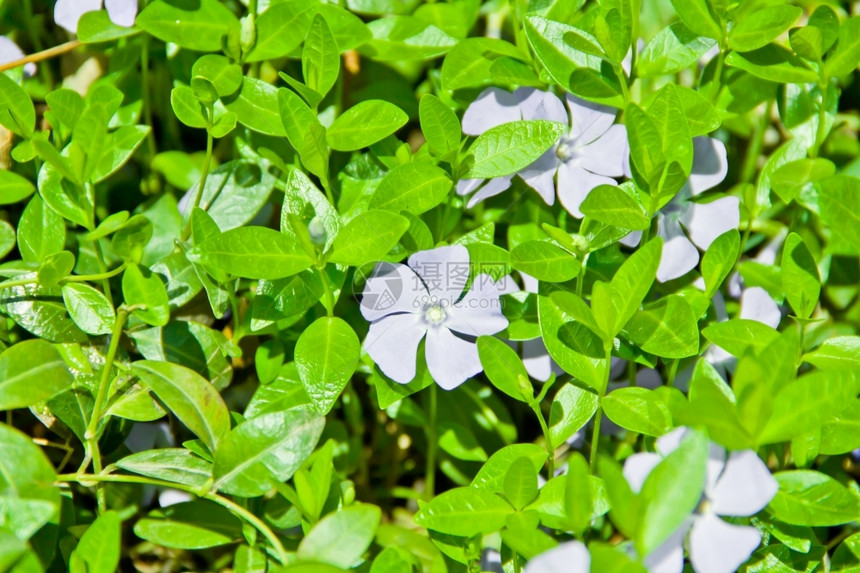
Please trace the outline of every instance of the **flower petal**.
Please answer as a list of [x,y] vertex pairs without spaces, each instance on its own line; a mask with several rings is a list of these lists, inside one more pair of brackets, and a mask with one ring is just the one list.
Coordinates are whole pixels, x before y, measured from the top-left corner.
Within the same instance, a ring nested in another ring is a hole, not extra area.
[[558,186],[557,193],[562,206],[573,216],[579,218],[584,217],[579,208],[591,190],[601,184],[616,185],[615,180],[591,173],[581,167],[567,163],[561,163],[558,169]]
[[589,573],[591,562],[590,555],[585,545],[578,541],[568,541],[531,559],[525,567],[525,573]]
[[686,202],[685,207],[681,214],[680,219],[687,230],[693,243],[703,250],[707,250],[716,238],[727,231],[738,228],[740,219],[739,206],[739,201],[737,197],[730,196],[718,199],[708,203],[702,203]]
[[682,426],[674,429],[656,440],[656,448],[660,455],[664,457],[675,451],[689,431],[688,428]]
[[503,315],[498,291],[492,278],[486,274],[479,274],[474,279],[470,289],[464,298],[447,309],[448,314],[444,326],[454,331],[473,336],[477,336],[495,334],[508,326],[508,319]]
[[554,147],[542,155],[534,162],[519,172],[519,175],[525,183],[534,189],[548,205],[554,204],[555,198],[555,174],[558,168],[559,161]]
[[537,380],[542,381],[548,380],[553,372],[560,370],[551,358],[545,345],[540,337],[529,340],[521,341],[522,349],[522,360],[527,372],[529,376]]
[[[523,120],[534,120],[541,119],[563,123],[567,124],[569,120],[567,111],[561,100],[554,94],[550,92],[542,92],[534,90],[537,93],[530,93],[528,97],[521,102],[520,106]],[[515,96],[531,88],[519,88],[514,92]]]
[[734,516],[750,516],[755,514],[765,507],[776,494],[778,489],[778,484],[767,467],[754,451],[750,450],[732,452],[720,477],[710,497],[712,510],[719,515]]
[[705,487],[704,491],[706,496],[710,499],[720,476],[726,465],[726,450],[720,445],[713,442],[709,442],[709,451],[708,458],[706,462],[706,474]]
[[646,557],[643,561],[649,573],[682,573],[684,562],[684,551],[683,546],[684,538],[691,525],[689,519],[680,527],[665,541],[655,550]]
[[593,173],[611,177],[619,177],[624,175],[624,160],[629,154],[629,145],[625,125],[616,124],[611,126],[606,133],[587,145],[578,148],[573,160],[576,164]]
[[633,231],[619,240],[622,245],[632,248],[634,248],[639,245],[642,235],[642,231]]
[[138,0],[105,0],[105,4],[110,20],[118,26],[129,27],[133,26],[134,24],[138,9]]
[[676,221],[668,217],[661,217],[658,230],[658,234],[663,237],[664,241],[661,258],[656,275],[658,282],[665,282],[682,276],[694,268],[698,262],[699,254],[695,246],[689,241]]
[[648,452],[634,454],[628,457],[625,461],[623,468],[623,474],[626,479],[635,493],[639,493],[645,481],[652,470],[658,465],[662,458],[659,454]]
[[456,191],[458,195],[467,195],[473,192],[479,188],[486,180],[482,179],[461,179],[457,181]]
[[690,555],[694,570],[698,573],[731,573],[737,570],[749,557],[758,546],[761,540],[761,535],[755,527],[749,526],[740,526],[728,524],[715,515],[707,514],[697,518],[691,532],[690,539]]
[[420,315],[410,313],[387,316],[371,324],[364,342],[364,349],[370,356],[384,374],[396,382],[403,384],[410,382],[415,376],[416,368],[417,347],[427,331]]
[[571,117],[571,131],[569,137],[573,139],[578,139],[582,145],[590,143],[605,133],[615,121],[617,111],[611,107],[587,101],[567,93],[566,101]]
[[687,184],[694,195],[704,192],[715,187],[725,179],[728,171],[728,165],[725,145],[717,139],[706,137],[697,137],[693,139],[694,157],[692,171]]
[[470,258],[468,250],[463,245],[453,245],[417,252],[409,257],[408,264],[422,279],[430,295],[450,306],[459,299],[470,273]]
[[54,9],[54,17],[55,23],[72,33],[76,33],[79,19],[84,13],[92,11],[97,11],[101,9],[102,0],[57,0]]
[[447,327],[439,326],[428,330],[425,351],[426,358],[429,371],[436,383],[445,390],[452,390],[473,376],[481,372],[483,368],[480,362],[476,344],[455,336]]
[[383,262],[376,265],[370,277],[366,280],[360,303],[360,310],[365,319],[372,322],[388,315],[405,312],[414,313],[423,308],[429,301],[429,294],[422,281],[414,271],[405,265]]
[[502,124],[521,119],[520,100],[513,94],[500,88],[493,87],[485,89],[469,106],[464,113],[462,123],[462,131],[469,135],[479,135],[491,128]]
[[467,204],[467,208],[472,208],[473,206],[487,198],[497,195],[501,193],[510,187],[513,175],[512,175],[493,178],[485,185],[478,190],[469,200]]
[[740,318],[755,320],[776,329],[780,323],[781,317],[781,313],[778,306],[769,295],[766,290],[761,287],[749,287],[744,290],[741,296],[740,307]]
[[[0,36],[0,64],[4,64],[18,60],[26,56],[19,46],[9,38],[5,36]],[[23,65],[24,76],[29,77],[35,74],[36,70],[36,65],[31,62]]]

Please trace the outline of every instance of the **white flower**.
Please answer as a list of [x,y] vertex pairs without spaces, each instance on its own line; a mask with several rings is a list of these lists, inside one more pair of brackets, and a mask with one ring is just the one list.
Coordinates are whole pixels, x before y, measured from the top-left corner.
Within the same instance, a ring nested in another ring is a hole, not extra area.
[[[102,0],[57,0],[54,10],[54,19],[57,24],[72,33],[77,33],[78,22],[84,13],[101,10],[102,6]],[[111,21],[118,26],[129,27],[133,26],[138,10],[138,0],[103,0]]]
[[[512,121],[544,119],[569,124],[571,130],[533,163],[517,173],[525,183],[537,191],[547,204],[552,205],[557,194],[562,205],[574,216],[582,217],[579,207],[592,188],[602,184],[617,185],[613,178],[624,175],[624,166],[629,150],[625,125],[614,124],[616,114],[613,108],[589,102],[568,94],[566,100],[568,110],[559,98],[551,93],[529,88],[520,88],[511,93],[499,88],[487,88],[466,110],[462,123],[464,134],[479,135],[489,129]],[[469,208],[482,200],[500,193],[510,186],[513,175],[491,179],[487,182],[479,179],[461,180],[457,187],[458,194],[465,195],[477,191],[468,202]]]
[[[705,203],[691,201],[694,197],[716,186],[724,180],[728,169],[725,145],[718,140],[706,137],[698,137],[693,139],[694,157],[691,174],[687,182],[675,198],[657,214],[658,233],[664,240],[662,254],[656,277],[658,281],[665,282],[682,276],[694,268],[700,259],[698,249],[705,251],[718,236],[738,227],[740,219],[739,198],[730,196]],[[635,246],[640,240],[641,232],[636,231],[620,241],[627,246]]]
[[[6,64],[23,58],[25,54],[17,44],[9,38],[5,36],[0,36],[0,64]],[[31,62],[23,65],[23,72],[25,77],[29,77],[35,74],[36,70],[36,64]]]
[[588,573],[591,565],[590,555],[585,545],[578,541],[568,541],[533,558],[528,562],[525,568],[525,573]]
[[[644,560],[651,573],[680,573],[683,568],[683,540],[687,533],[690,557],[695,573],[731,573],[744,563],[761,542],[761,534],[755,527],[729,524],[719,516],[749,517],[761,511],[778,491],[778,484],[766,466],[753,450],[736,451],[728,455],[724,448],[711,441],[706,469],[706,481],[701,502],[695,513],[655,552]],[[623,472],[634,491],[639,492],[651,471],[664,457],[676,449],[689,430],[682,426],[656,440],[658,453],[636,453],[625,461]]]
[[408,265],[379,263],[366,283],[361,302],[361,313],[371,324],[363,346],[386,376],[399,383],[408,383],[415,377],[417,349],[420,342],[426,335],[425,354],[430,375],[443,389],[451,390],[482,371],[476,345],[472,337],[497,333],[507,327],[508,322],[502,313],[498,290],[489,274],[480,274],[475,277],[469,292],[460,298],[469,276],[470,260],[466,247],[455,245],[417,252],[408,259]]

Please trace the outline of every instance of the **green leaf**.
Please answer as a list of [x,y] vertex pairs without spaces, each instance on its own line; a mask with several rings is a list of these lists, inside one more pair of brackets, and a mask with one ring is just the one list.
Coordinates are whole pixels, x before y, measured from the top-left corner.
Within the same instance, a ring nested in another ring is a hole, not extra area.
[[236,114],[238,122],[250,129],[263,134],[279,137],[284,137],[286,133],[280,117],[278,101],[277,88],[259,79],[244,77],[240,91],[223,102],[227,110]]
[[786,298],[797,316],[804,319],[810,318],[816,307],[821,289],[819,274],[816,262],[800,236],[795,233],[790,233],[786,239],[783,248],[783,254],[781,264],[783,289],[786,294]]
[[32,182],[18,174],[8,170],[0,170],[0,205],[8,205],[17,203],[32,195],[36,188]]
[[428,163],[408,163],[393,168],[380,182],[368,205],[369,209],[384,209],[396,212],[406,211],[419,215],[442,203],[448,196],[453,184],[447,173],[440,168]]
[[457,43],[456,39],[450,36],[434,25],[413,16],[397,15],[373,20],[366,25],[374,37],[361,46],[361,52],[378,61],[399,61],[420,60],[441,56]]
[[111,249],[117,256],[131,262],[137,263],[142,259],[144,249],[151,239],[153,234],[153,226],[151,221],[144,215],[134,215],[121,227],[115,233],[111,240]]
[[65,223],[61,217],[44,203],[40,196],[36,195],[30,201],[24,210],[18,223],[17,234],[18,248],[24,261],[33,261],[42,262],[47,256],[62,251],[65,243],[66,231]]
[[532,397],[533,391],[526,368],[516,351],[502,341],[492,336],[480,336],[477,341],[478,354],[486,376],[496,388],[514,399],[525,402]]
[[542,295],[538,297],[538,316],[542,338],[552,359],[567,372],[574,374],[585,383],[601,392],[605,391],[604,367],[605,353],[603,341],[586,326],[575,322],[576,317],[561,309],[550,297]]
[[170,411],[213,451],[230,429],[229,413],[223,400],[215,388],[205,379],[194,371],[179,365],[167,362],[143,360],[132,363],[131,368],[133,373],[147,386],[152,390]]
[[313,261],[295,239],[287,235],[265,227],[249,226],[234,229],[211,237],[194,247],[190,253],[190,260],[236,276],[255,279],[277,279],[293,275],[310,267]]
[[672,0],[672,4],[681,21],[692,31],[698,35],[717,40],[721,40],[723,32],[721,27],[709,9],[707,0]]
[[520,511],[537,497],[538,493],[538,475],[530,459],[526,457],[520,457],[511,464],[506,472],[503,484],[503,492],[505,496],[514,508]]
[[524,61],[525,56],[521,51],[507,41],[491,38],[467,38],[458,42],[445,57],[441,70],[441,80],[444,88],[451,91],[469,87],[476,87],[485,85],[493,82],[494,78],[491,72],[491,68],[494,62],[503,57],[508,57]]
[[637,61],[637,69],[639,77],[650,77],[671,74],[687,68],[696,62],[716,44],[715,40],[701,36],[693,32],[681,22],[675,22],[667,27],[660,30],[641,52]]
[[768,506],[768,510],[779,520],[794,525],[819,527],[840,525],[860,519],[860,499],[846,487],[831,477],[823,473],[810,470],[796,470],[776,473],[774,476],[779,484],[779,490]]
[[[3,478],[0,482],[0,526],[5,531],[9,531],[22,541],[30,539],[42,526],[51,522],[57,526],[60,508],[60,496],[54,469],[41,449],[33,443],[31,437],[8,425],[0,424],[0,474]],[[38,567],[31,570],[38,571]]]
[[116,316],[113,306],[101,292],[86,284],[69,282],[62,286],[62,291],[64,303],[73,321],[85,332],[91,335],[111,334]]
[[661,238],[656,238],[643,245],[624,262],[613,277],[610,286],[611,301],[615,312],[614,332],[607,332],[611,337],[618,333],[636,313],[654,281],[661,256],[663,243]]
[[798,19],[804,11],[799,7],[787,5],[771,5],[750,13],[746,13],[736,19],[734,27],[728,32],[728,44],[731,49],[743,52],[751,51],[765,46],[782,34]]
[[754,320],[746,319],[731,319],[727,321],[713,324],[703,329],[702,334],[710,341],[735,356],[740,357],[750,348],[757,353],[777,338],[778,334],[776,330],[769,326]]
[[630,340],[644,351],[666,358],[683,358],[697,354],[699,347],[699,334],[696,314],[688,302],[679,295],[668,295],[635,314],[626,325],[625,330]]
[[740,246],[740,236],[737,230],[733,229],[716,238],[702,257],[701,268],[702,274],[706,287],[706,294],[708,298],[713,297],[733,268],[738,258]]
[[615,423],[623,428],[634,432],[657,437],[663,435],[672,428],[672,416],[666,403],[656,395],[654,391],[645,388],[633,387],[616,389],[602,399],[601,403],[607,416]]
[[458,149],[461,139],[461,126],[456,114],[438,98],[431,94],[424,94],[419,103],[419,117],[421,129],[432,152],[438,156],[445,156]]
[[[524,27],[527,40],[549,76],[559,85],[566,87],[571,85],[571,77],[576,69],[588,68],[593,71],[600,71],[602,58],[594,54],[602,53],[598,41],[585,31],[566,24],[538,16],[526,16]],[[571,45],[570,38],[578,39],[577,46],[585,45],[589,47],[591,53],[577,48]]]
[[536,471],[539,471],[546,461],[547,453],[545,449],[534,444],[514,444],[499,449],[484,463],[471,482],[471,487],[483,488],[496,493],[503,493],[504,477],[508,468],[514,460],[523,457],[530,459]]
[[490,178],[513,174],[534,162],[562,136],[567,128],[564,124],[545,120],[509,122],[489,129],[476,138],[467,152],[471,160],[468,169],[462,178]]
[[141,265],[131,265],[124,270],[122,281],[122,290],[126,305],[142,307],[134,310],[132,314],[148,324],[155,326],[163,326],[169,321],[170,315],[169,301],[167,291],[160,277]]
[[505,524],[506,517],[513,512],[513,508],[501,497],[489,490],[472,487],[459,487],[445,491],[420,508],[414,519],[416,524],[441,533],[458,536],[469,536],[494,532],[500,530]]
[[357,503],[328,515],[316,524],[299,543],[297,554],[301,560],[328,564],[346,569],[351,567],[360,561],[362,556],[369,547],[373,540],[382,517],[380,508],[374,505]]
[[649,227],[651,221],[642,205],[632,196],[619,187],[612,185],[599,185],[588,194],[580,207],[581,213],[597,221],[625,229],[636,230],[643,230]]
[[87,528],[77,545],[73,554],[81,558],[86,565],[87,573],[113,573],[119,564],[120,556],[121,532],[120,528],[121,524],[119,514],[112,510],[103,513],[91,524]]
[[[61,300],[62,293],[60,289],[55,287],[44,287],[37,284],[30,284],[0,290],[0,309],[20,326],[39,337],[52,342],[82,342],[86,341],[86,336],[67,315],[67,311]],[[30,278],[35,279],[35,274],[31,274]]]
[[299,46],[305,37],[313,19],[318,4],[312,0],[292,0],[294,1],[273,3],[263,12],[256,17],[256,43],[247,58],[247,62],[256,62],[278,58],[288,55]]
[[62,280],[69,276],[75,265],[75,257],[70,251],[59,251],[46,257],[40,266],[37,272],[37,279],[40,284],[47,287],[54,287]]
[[60,354],[54,346],[43,340],[35,339],[20,342],[11,346],[0,354],[0,411],[27,407],[52,397],[72,386],[74,379]]
[[776,44],[769,44],[751,52],[731,52],[725,59],[726,64],[746,71],[755,76],[767,80],[780,83],[815,83],[819,76],[799,58],[786,49]]
[[135,453],[125,457],[116,462],[117,466],[127,471],[141,475],[198,488],[203,488],[212,475],[212,464],[183,448],[159,448]]
[[299,374],[306,392],[319,413],[325,415],[330,411],[357,367],[360,353],[360,343],[353,329],[342,319],[335,317],[323,317],[318,319],[305,329],[299,337],[295,347],[295,359]]
[[574,451],[568,459],[567,465],[568,469],[565,487],[565,508],[568,518],[573,530],[579,537],[589,527],[595,507],[595,500],[591,494],[590,480],[588,463],[580,452]]
[[355,105],[336,118],[326,132],[326,140],[331,148],[338,151],[352,151],[367,147],[379,141],[392,134],[405,125],[408,120],[408,115],[395,105],[383,100],[366,100]]
[[325,425],[325,419],[308,408],[293,408],[288,410],[269,412],[246,420],[225,435],[215,452],[214,475],[215,481],[213,488],[229,494],[245,497],[256,497],[270,490],[274,479],[282,482],[288,480],[312,453]]
[[197,500],[172,505],[166,508],[155,510],[137,521],[134,526],[134,534],[143,539],[163,547],[179,549],[196,550],[227,545],[241,538],[242,534],[242,523],[227,510],[209,501]]
[[0,258],[5,257],[16,245],[16,233],[14,228],[8,223],[4,221],[0,221]]
[[855,70],[860,62],[860,17],[854,16],[839,23],[838,42],[835,49],[825,62],[824,73],[831,77],[837,77],[845,75]]
[[146,32],[165,42],[170,42],[191,50],[206,52],[221,51],[223,37],[239,27],[239,21],[226,6],[217,0],[156,0],[145,7],[137,17],[135,24]]
[[396,245],[400,238],[410,226],[409,220],[403,217],[387,211],[377,210],[372,210],[359,215],[342,228],[332,246],[329,261],[353,266],[359,266],[367,262],[380,260]]
[[0,124],[16,135],[26,138],[32,137],[34,132],[36,120],[35,108],[28,94],[13,80],[7,74],[0,74]]
[[782,164],[770,175],[770,182],[772,189],[784,202],[788,203],[797,198],[808,184],[833,176],[837,170],[833,162],[823,158],[805,158]]
[[526,273],[541,281],[554,282],[558,283],[570,280],[577,276],[582,264],[571,254],[548,241],[533,240],[521,243],[512,249],[510,255],[510,263],[513,268]]
[[823,341],[819,347],[804,356],[804,360],[822,369],[833,369],[854,368],[860,366],[860,337],[854,336],[838,336]]
[[192,77],[201,77],[207,79],[214,87],[220,97],[228,96],[236,92],[240,87],[242,83],[242,70],[240,66],[232,63],[225,56],[214,54],[206,54],[195,61],[192,68]]
[[828,419],[847,407],[860,391],[860,377],[856,371],[816,371],[805,375],[787,385],[773,398],[772,412],[758,439],[760,444],[788,441],[798,435],[819,429]]
[[856,191],[858,182],[857,178],[840,175],[820,181],[819,202],[820,212],[822,221],[831,227],[832,232],[849,247],[848,251],[841,254],[855,254],[860,253],[860,195]]
[[642,486],[641,495],[645,502],[642,514],[642,521],[635,540],[636,547],[640,555],[647,555],[656,549],[677,530],[699,503],[705,483],[705,472],[708,455],[708,440],[705,434],[696,430],[691,430],[683,439],[677,449],[664,458],[650,473]]
[[337,44],[328,25],[322,15],[316,14],[305,39],[302,55],[302,67],[304,80],[308,87],[324,97],[329,92],[336,82],[340,69],[340,56]]
[[598,408],[599,400],[595,392],[581,388],[573,383],[567,383],[561,387],[553,399],[550,409],[548,423],[550,439],[553,448],[557,448],[574,436],[576,432],[583,428],[592,417]]
[[438,441],[440,447],[445,452],[457,459],[468,461],[475,461],[482,462],[487,460],[487,455],[475,435],[468,427],[452,422],[439,422]]

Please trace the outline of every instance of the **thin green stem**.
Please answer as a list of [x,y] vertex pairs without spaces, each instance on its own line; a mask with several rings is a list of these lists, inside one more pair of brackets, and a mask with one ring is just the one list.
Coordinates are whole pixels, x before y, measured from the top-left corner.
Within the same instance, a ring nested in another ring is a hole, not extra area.
[[[124,271],[127,265],[125,263],[114,269],[101,273],[86,275],[70,275],[60,280],[59,284],[70,282],[93,282],[108,279],[119,274]],[[38,278],[28,278],[24,279],[13,280],[0,283],[0,288],[10,288],[38,283]]]
[[667,386],[671,388],[674,384],[679,364],[679,359],[675,359],[670,362],[669,368],[667,374]]
[[809,151],[810,157],[814,158],[818,157],[820,148],[827,136],[826,128],[827,94],[828,93],[829,79],[826,75],[822,75],[819,84],[819,89],[821,92],[821,101],[818,110],[818,123],[816,131],[816,136],[814,144]]
[[765,135],[770,121],[770,117],[772,110],[772,101],[766,105],[761,117],[759,119],[754,128],[753,136],[745,154],[741,170],[740,179],[741,182],[749,182],[753,180],[758,169],[758,160],[763,148]]
[[75,482],[83,484],[90,482],[134,483],[174,489],[187,492],[220,505],[258,530],[269,542],[277,554],[279,560],[283,565],[288,562],[288,554],[280,540],[268,526],[255,515],[240,505],[224,497],[212,492],[202,493],[193,487],[183,484],[140,476],[120,475],[67,474],[57,475],[59,482]]
[[207,136],[206,153],[200,180],[197,187],[192,208],[188,212],[188,220],[182,235],[182,241],[187,240],[191,232],[191,214],[195,208],[199,207],[204,191],[210,168],[213,151],[214,138],[212,134],[211,128],[213,112],[212,106],[209,107],[209,121],[210,125],[207,129]]
[[428,413],[428,422],[426,430],[427,448],[427,453],[425,471],[425,499],[430,500],[434,497],[435,487],[436,462],[438,443],[436,423],[437,423],[437,389],[435,384],[431,384],[428,393],[428,403],[427,407]]
[[325,269],[324,264],[322,267],[318,267],[319,276],[320,275],[326,301],[326,306],[327,316],[330,318],[334,316],[333,309],[334,311],[335,301],[330,282]]
[[154,158],[157,153],[157,146],[153,129],[152,109],[151,105],[150,86],[149,59],[149,51],[150,43],[148,34],[144,34],[142,38],[141,59],[141,80],[142,100],[144,120],[150,128],[147,138],[147,142],[150,159]]
[[595,416],[589,462],[591,475],[595,474],[597,469],[597,462],[599,447],[599,441],[603,414],[602,407],[602,400],[605,395],[610,377],[612,344],[608,342],[604,344],[605,357],[604,366],[604,378],[602,386],[599,390],[599,398],[598,407]]
[[547,452],[547,460],[548,480],[554,476],[555,470],[555,453],[550,436],[549,430],[544,416],[540,407],[540,402],[536,400],[531,405],[531,407],[538,419],[543,435]]
[[[102,464],[98,441],[99,437],[98,426],[106,400],[111,380],[111,370],[118,348],[127,315],[127,308],[121,307],[117,310],[116,317],[107,354],[100,378],[98,389],[91,416],[85,433],[86,445],[89,455],[92,459],[94,472],[99,474],[102,470]],[[106,510],[106,497],[103,488],[97,486],[97,500],[100,513]]]

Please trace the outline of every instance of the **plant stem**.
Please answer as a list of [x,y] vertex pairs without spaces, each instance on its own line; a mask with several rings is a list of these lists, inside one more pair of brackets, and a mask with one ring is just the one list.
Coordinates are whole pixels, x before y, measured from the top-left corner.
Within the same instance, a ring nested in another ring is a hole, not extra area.
[[[92,282],[107,279],[117,275],[124,271],[127,265],[124,263],[113,270],[91,275],[70,275],[60,280],[59,283],[74,282]],[[33,284],[38,284],[38,279],[34,278],[7,281],[0,283],[0,288],[11,288],[19,286],[23,286]]]
[[[121,306],[117,311],[116,318],[107,354],[103,368],[91,417],[85,433],[86,445],[89,454],[92,459],[94,472],[99,474],[102,470],[102,465],[98,442],[98,426],[106,399],[111,380],[111,368],[116,355],[123,328],[127,315],[127,309]],[[97,500],[100,513],[106,510],[106,497],[104,491],[101,487],[97,487]]]
[[434,497],[436,464],[438,441],[436,424],[437,422],[437,389],[435,384],[432,384],[429,389],[428,396],[428,424],[426,429],[427,447],[427,453],[425,471],[425,499],[430,500]]
[[200,180],[197,187],[192,208],[188,212],[188,218],[185,228],[181,237],[183,241],[187,240],[191,232],[191,214],[195,208],[199,207],[205,187],[208,176],[213,150],[213,145],[214,139],[211,130],[213,111],[212,106],[209,107],[209,121],[210,125],[207,129],[207,135],[206,154]]
[[141,60],[141,82],[142,100],[144,120],[150,128],[147,138],[148,148],[150,159],[154,158],[157,153],[157,147],[154,133],[152,128],[153,126],[150,90],[149,63],[149,49],[150,43],[148,34],[144,34],[142,39]]
[[822,75],[819,84],[819,88],[821,92],[821,102],[818,111],[818,123],[816,131],[816,136],[814,144],[809,151],[810,157],[814,158],[818,157],[820,147],[824,142],[827,135],[825,131],[827,104],[827,99],[829,83],[829,79],[826,75]]
[[589,462],[591,475],[596,474],[600,432],[603,414],[602,407],[602,400],[606,393],[610,375],[612,346],[610,342],[604,342],[605,357],[604,368],[604,380],[602,386],[599,390],[599,398],[598,407],[595,416]]
[[325,296],[327,302],[326,305],[327,315],[330,319],[335,315],[333,313],[335,302],[330,282],[326,273],[325,266],[318,267]]
[[667,386],[671,388],[674,384],[675,379],[679,363],[679,359],[675,359],[671,361],[667,374]]
[[193,487],[183,484],[139,476],[122,475],[62,474],[57,476],[60,482],[75,482],[79,483],[98,482],[134,483],[174,489],[184,491],[213,502],[227,509],[239,518],[245,521],[259,531],[269,542],[277,554],[279,561],[283,564],[288,563],[288,555],[283,545],[271,529],[259,518],[240,505],[222,496],[212,492],[201,493]]
[[24,65],[28,63],[36,63],[64,54],[73,50],[82,45],[79,40],[72,40],[72,41],[28,55],[22,58],[0,65],[0,72],[4,72]]
[[761,153],[764,143],[764,137],[768,127],[772,110],[772,103],[768,103],[765,107],[759,122],[755,125],[752,140],[745,154],[741,170],[740,179],[741,182],[749,182],[753,180],[757,171],[758,165],[758,159]]
[[107,277],[100,279],[105,296],[112,306],[114,304],[109,282],[109,276],[105,276],[108,274],[107,265],[105,261],[104,253],[101,247],[99,240],[93,242],[100,271],[97,276]]
[[555,472],[555,453],[550,436],[548,427],[540,407],[540,402],[536,399],[531,405],[531,407],[537,417],[540,424],[546,445],[547,455],[547,463],[548,475],[547,480],[552,479]]

